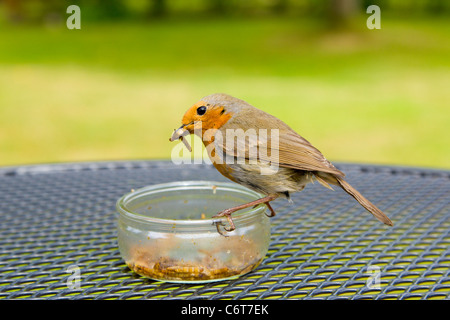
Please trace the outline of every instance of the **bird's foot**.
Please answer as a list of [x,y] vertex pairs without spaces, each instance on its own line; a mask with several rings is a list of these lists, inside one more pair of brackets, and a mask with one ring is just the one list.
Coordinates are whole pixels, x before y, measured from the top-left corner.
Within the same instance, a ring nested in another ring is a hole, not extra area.
[[[270,202],[267,202],[265,203],[269,210],[270,210],[270,214],[267,214],[265,211],[264,213],[266,216],[270,218],[275,216],[276,214],[276,213],[273,209],[269,203]],[[253,206],[254,209],[256,207],[260,204],[256,204],[258,205]]]
[[267,202],[265,203],[268,208],[269,209],[271,213],[269,214],[265,213],[267,217],[269,217],[270,218],[275,216],[276,214],[274,210],[270,204],[271,203]]
[[270,210],[272,214],[268,215],[265,213],[269,218],[275,216],[275,212],[270,205],[269,202],[276,199],[279,196],[276,194],[272,194],[267,196],[248,203],[244,204],[231,208],[221,211],[212,218],[226,217],[229,223],[229,227],[225,227],[221,221],[217,220],[213,221],[213,224],[216,225],[217,230],[221,235],[226,236],[225,234],[220,231],[219,226],[223,226],[223,229],[228,232],[233,232],[236,228],[232,219],[231,214],[239,210],[247,208],[264,203],[265,203]]
[[231,217],[231,214],[236,210],[227,209],[220,212],[211,218],[215,218],[226,217],[228,221],[229,225],[228,227],[224,226],[223,222],[220,220],[214,220],[213,223],[216,227],[219,234],[223,236],[228,237],[228,235],[227,235],[220,230],[219,226],[222,226],[225,231],[227,232],[231,232],[235,230],[236,228],[233,221]]

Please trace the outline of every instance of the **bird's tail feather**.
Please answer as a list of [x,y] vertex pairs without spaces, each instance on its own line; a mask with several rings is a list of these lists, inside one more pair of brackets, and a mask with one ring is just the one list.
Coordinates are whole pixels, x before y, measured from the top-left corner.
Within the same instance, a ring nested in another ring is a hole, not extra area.
[[343,189],[354,198],[366,209],[375,217],[380,221],[387,225],[392,226],[393,226],[393,222],[379,209],[373,204],[363,196],[354,188],[348,183],[344,180],[342,178],[336,177],[336,179],[338,183],[342,188]]
[[316,180],[326,187],[332,189],[328,184],[338,185],[361,204],[361,205],[380,221],[389,226],[393,226],[392,221],[379,209],[367,199],[363,196],[354,188],[342,178],[328,173],[317,172],[315,175]]

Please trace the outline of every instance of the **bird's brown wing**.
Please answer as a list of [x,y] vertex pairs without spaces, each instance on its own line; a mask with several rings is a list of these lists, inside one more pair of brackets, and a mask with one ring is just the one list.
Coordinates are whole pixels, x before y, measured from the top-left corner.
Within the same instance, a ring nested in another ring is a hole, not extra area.
[[289,131],[284,133],[282,137],[279,140],[279,166],[308,171],[329,173],[344,178],[345,174],[336,168],[324,157],[320,151],[313,146],[305,139],[296,133],[291,131]]
[[324,157],[320,151],[313,146],[306,140],[292,130],[279,130],[277,135],[269,130],[264,138],[260,132],[253,135],[246,131],[245,143],[239,143],[237,139],[233,142],[228,138],[229,144],[224,133],[221,139],[216,139],[215,144],[216,148],[220,148],[224,155],[230,156],[234,158],[242,158],[247,160],[256,158],[259,161],[271,162],[273,165],[306,171],[329,173],[343,178],[345,174],[336,168]]

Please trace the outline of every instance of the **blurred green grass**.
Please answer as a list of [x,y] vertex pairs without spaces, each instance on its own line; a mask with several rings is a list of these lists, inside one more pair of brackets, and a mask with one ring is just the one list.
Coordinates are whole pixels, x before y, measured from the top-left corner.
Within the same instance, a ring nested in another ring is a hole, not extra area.
[[450,25],[444,18],[396,19],[383,18],[381,30],[367,30],[363,18],[350,30],[326,30],[315,20],[266,18],[262,19],[206,19],[191,21],[168,19],[145,24],[125,23],[82,24],[82,30],[68,30],[62,27],[1,26],[0,34],[0,165],[9,165],[46,162],[133,159],[169,159],[174,144],[167,141],[173,129],[178,127],[185,110],[202,97],[215,92],[225,92],[236,96],[282,119],[321,150],[330,161],[338,161],[435,167],[449,167],[450,83]]

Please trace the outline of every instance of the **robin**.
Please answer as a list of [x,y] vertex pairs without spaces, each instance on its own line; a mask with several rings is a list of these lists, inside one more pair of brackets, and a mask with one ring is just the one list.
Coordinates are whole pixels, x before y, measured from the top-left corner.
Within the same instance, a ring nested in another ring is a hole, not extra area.
[[[233,181],[265,195],[260,199],[221,211],[213,217],[226,217],[230,227],[223,227],[226,231],[230,232],[236,229],[230,214],[239,210],[263,203],[268,207],[271,212],[270,216],[274,216],[275,212],[269,203],[280,197],[290,199],[290,194],[303,190],[308,183],[316,181],[325,187],[332,189],[329,184],[339,186],[355,199],[378,220],[389,226],[393,226],[392,221],[379,209],[345,181],[345,174],[339,170],[323,156],[321,152],[282,121],[244,101],[226,94],[219,93],[206,96],[187,110],[182,119],[182,124],[173,134],[169,141],[182,140],[191,152],[190,146],[183,137],[190,134],[196,134],[202,139],[214,167],[223,175]],[[240,143],[235,143],[235,138],[240,139]],[[270,130],[270,135],[265,131]]]

